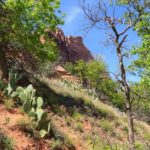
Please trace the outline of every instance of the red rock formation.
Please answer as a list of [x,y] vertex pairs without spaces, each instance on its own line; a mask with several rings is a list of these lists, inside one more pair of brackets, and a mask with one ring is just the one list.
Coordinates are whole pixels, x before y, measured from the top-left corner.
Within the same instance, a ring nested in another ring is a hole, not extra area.
[[79,78],[72,75],[68,72],[61,66],[56,66],[55,68],[56,74],[57,72],[58,77],[66,80],[78,83],[80,83],[80,79]]
[[80,60],[89,61],[94,59],[91,53],[86,47],[83,43],[82,37],[76,37],[70,36],[66,37],[61,29],[58,29],[54,32],[49,32],[49,36],[55,38],[56,41],[60,50],[61,58],[61,62],[77,62],[75,61]]

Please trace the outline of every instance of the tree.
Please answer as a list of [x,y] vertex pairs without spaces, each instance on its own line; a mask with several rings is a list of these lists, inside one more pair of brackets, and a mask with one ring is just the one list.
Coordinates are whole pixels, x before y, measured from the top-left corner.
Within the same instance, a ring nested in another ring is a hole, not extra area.
[[[42,1],[30,0],[26,1],[26,0],[5,0],[0,2],[0,23],[0,59],[0,67],[1,73],[3,78],[7,78],[8,74],[8,69],[5,55],[8,48],[7,46],[10,45],[12,46],[14,51],[18,51],[22,52],[23,51],[31,53],[36,59],[39,59],[43,61],[49,60],[53,60],[55,58],[55,54],[56,46],[52,41],[48,40],[49,38],[46,31],[47,29],[54,30],[58,24],[62,24],[61,15],[55,15],[61,12],[58,9],[60,4],[59,0],[54,1],[52,0],[40,0]],[[45,42],[43,43],[40,42],[40,38],[42,35],[45,39]]]
[[[115,48],[115,51],[117,55],[119,64],[120,72],[120,74],[115,76],[117,80],[121,85],[122,87],[121,89],[124,91],[125,97],[126,112],[128,119],[128,131],[129,149],[131,150],[135,149],[135,144],[134,146],[135,141],[134,134],[134,130],[133,117],[132,108],[131,89],[129,84],[127,80],[127,75],[124,61],[124,57],[127,57],[126,53],[124,53],[124,50],[128,48],[125,45],[128,36],[128,32],[133,26],[133,21],[132,15],[130,9],[126,9],[127,13],[126,12],[127,17],[125,18],[121,16],[116,15],[115,11],[117,11],[113,8],[113,4],[112,2],[110,6],[104,2],[99,0],[96,6],[94,7],[88,4],[86,4],[85,0],[83,0],[82,8],[86,17],[89,21],[91,26],[97,28],[101,30],[105,30],[106,34],[108,35],[109,39],[107,42],[109,44],[113,44]],[[113,11],[112,13],[108,13],[111,11],[108,11],[108,7],[113,9]]]
[[140,76],[146,77],[150,73],[148,73],[150,70],[149,66],[150,59],[149,55],[150,51],[150,1],[148,0],[118,0],[118,4],[127,7],[129,11],[124,12],[127,20],[129,17],[130,16],[132,22],[133,28],[138,34],[142,41],[139,46],[135,46],[133,50],[132,49],[132,54],[137,55],[138,57],[138,59],[132,63],[132,69],[136,69],[134,70],[137,71]]
[[69,62],[64,65],[65,69],[72,74],[77,76],[80,77],[82,84],[88,88],[94,90],[99,98],[99,99],[104,101],[108,103],[114,104],[116,106],[121,109],[124,109],[123,104],[123,99],[121,95],[118,87],[119,87],[118,83],[114,82],[109,76],[106,66],[106,65],[101,58],[100,60],[94,60],[89,62],[85,62],[82,60],[78,61],[74,64],[73,64]]
[[[137,97],[136,98],[138,101],[137,105],[140,105],[140,109],[143,109],[143,106],[148,106],[149,108],[149,94],[148,90],[150,87],[150,43],[150,1],[148,0],[118,0],[118,4],[122,5],[128,8],[129,12],[127,10],[125,13],[127,19],[130,17],[132,21],[133,27],[133,28],[138,34],[141,39],[141,43],[137,46],[137,45],[133,47],[132,54],[137,56],[137,59],[132,62],[131,66],[130,66],[134,73],[135,73],[141,77],[141,81],[137,84],[133,86],[133,92],[135,93],[133,97]],[[139,101],[140,98],[140,103]]]
[[133,51],[132,52],[133,54],[138,56],[138,59],[134,61],[132,65],[133,65],[133,68],[137,70],[139,74],[144,80],[144,77],[146,81],[150,83],[150,77],[149,79],[150,75],[150,11],[141,16],[141,20],[136,24],[135,29],[138,33],[141,38],[142,42],[141,41],[141,45],[135,47]]

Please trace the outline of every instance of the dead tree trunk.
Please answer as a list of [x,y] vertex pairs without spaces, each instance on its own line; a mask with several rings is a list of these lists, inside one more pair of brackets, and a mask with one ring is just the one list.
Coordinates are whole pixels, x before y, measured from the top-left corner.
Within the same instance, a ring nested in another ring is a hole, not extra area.
[[1,46],[0,53],[0,78],[4,79],[8,79],[8,68],[5,54],[4,50]]
[[[86,17],[91,23],[91,27],[96,27],[101,30],[102,29],[104,29],[109,37],[109,40],[106,42],[112,44],[115,46],[115,51],[118,57],[120,73],[120,78],[118,79],[117,77],[118,82],[121,83],[122,89],[124,90],[125,98],[126,112],[128,120],[128,136],[129,146],[129,150],[135,150],[135,146],[134,131],[133,116],[132,111],[132,107],[131,92],[130,87],[126,78],[127,75],[124,63],[124,53],[123,55],[124,44],[127,38],[127,31],[132,28],[132,24],[130,20],[128,25],[127,25],[122,17],[119,18],[115,16],[115,11],[114,9],[112,14],[109,14],[106,3],[105,4],[103,0],[99,1],[97,6],[95,7],[90,7],[90,5],[88,3],[86,6],[85,0],[83,0],[83,3],[82,8]],[[119,32],[120,29],[118,29],[119,24],[121,27],[122,25],[122,32]],[[126,24],[126,28],[125,26]]]
[[124,88],[125,96],[126,112],[128,120],[128,136],[129,146],[129,150],[133,150],[135,149],[134,142],[135,144],[134,135],[134,125],[133,121],[132,106],[130,92],[131,94],[130,89],[130,88],[127,82],[126,77],[126,72],[123,62],[123,56],[121,52],[121,48],[118,44],[117,53],[117,57],[118,55],[120,69],[121,75],[121,81],[122,85]]

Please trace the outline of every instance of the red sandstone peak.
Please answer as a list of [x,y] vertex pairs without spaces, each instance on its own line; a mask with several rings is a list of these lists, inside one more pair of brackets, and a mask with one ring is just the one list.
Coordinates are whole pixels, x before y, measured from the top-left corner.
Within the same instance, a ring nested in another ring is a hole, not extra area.
[[77,62],[75,61],[80,60],[89,61],[94,59],[91,53],[85,45],[84,45],[82,37],[78,36],[77,37],[73,36],[67,36],[67,37],[65,36],[63,31],[62,30],[58,28],[55,32],[49,32],[49,36],[55,38],[59,48],[61,56],[61,62]]

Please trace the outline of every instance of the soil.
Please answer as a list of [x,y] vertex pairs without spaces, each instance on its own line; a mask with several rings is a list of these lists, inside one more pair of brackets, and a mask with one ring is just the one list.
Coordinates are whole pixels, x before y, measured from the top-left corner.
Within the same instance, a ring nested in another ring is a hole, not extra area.
[[15,150],[50,150],[47,145],[47,141],[46,143],[45,140],[36,140],[29,137],[22,131],[21,131],[17,125],[17,121],[20,119],[24,118],[25,116],[18,111],[20,110],[15,109],[11,110],[7,110],[4,105],[0,104],[0,128],[4,131],[5,135],[6,135],[14,140],[15,148]]

